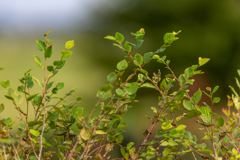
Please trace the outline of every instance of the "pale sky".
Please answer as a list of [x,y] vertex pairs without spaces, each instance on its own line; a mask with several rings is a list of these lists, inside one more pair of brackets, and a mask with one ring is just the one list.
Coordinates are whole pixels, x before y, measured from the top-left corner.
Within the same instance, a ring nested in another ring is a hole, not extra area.
[[0,31],[7,30],[15,30],[21,32],[25,30],[35,30],[38,28],[45,31],[47,29],[56,27],[57,28],[74,28],[74,24],[78,24],[84,23],[91,14],[91,11],[104,4],[105,5],[113,4],[112,0],[43,0],[39,1],[31,0],[0,0]]

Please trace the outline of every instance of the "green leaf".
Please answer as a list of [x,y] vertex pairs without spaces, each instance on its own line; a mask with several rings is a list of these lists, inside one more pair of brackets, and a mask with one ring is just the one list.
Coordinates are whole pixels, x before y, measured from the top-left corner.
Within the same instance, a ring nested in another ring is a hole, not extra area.
[[30,101],[31,100],[39,94],[38,92],[37,94],[31,95],[27,98],[27,101]]
[[30,133],[35,136],[38,137],[40,136],[40,132],[36,130],[30,129]]
[[187,120],[188,119],[199,116],[200,114],[201,116],[201,112],[197,110],[193,109],[188,111],[190,113],[185,114],[184,116]]
[[37,79],[38,78],[32,77],[39,85],[42,89],[43,88],[43,84]]
[[0,104],[0,113],[4,111],[4,104]]
[[222,127],[224,124],[224,120],[222,116],[218,116],[216,120],[216,126],[218,127]]
[[148,52],[144,54],[143,59],[144,62],[147,62],[151,57],[154,53],[152,52]]
[[36,38],[36,42],[37,48],[41,51],[42,51],[46,49],[46,45],[44,41],[37,39]]
[[52,30],[51,28],[51,30],[47,31],[45,35],[44,33],[44,37],[47,37],[48,35]]
[[212,95],[214,93],[218,90],[219,86],[215,86],[212,92]]
[[218,97],[214,97],[212,102],[214,103],[218,103],[220,100],[220,98]]
[[64,82],[60,82],[55,86],[59,89],[63,89],[64,87]]
[[117,76],[115,72],[111,72],[107,77],[107,83],[111,83],[117,79]]
[[186,108],[188,110],[193,110],[194,109],[194,105],[189,101],[185,100],[183,100],[183,104],[184,108]]
[[172,150],[168,148],[164,148],[163,155],[163,157],[166,157],[171,151]]
[[121,49],[122,49],[124,48],[120,45],[116,43],[113,43],[113,45]]
[[184,71],[186,78],[192,77],[190,76],[192,75],[194,70],[190,67],[184,70],[186,71],[185,72]]
[[60,151],[58,150],[57,149],[56,154],[58,157],[59,158],[62,160],[65,160],[64,154]]
[[211,58],[203,58],[199,57],[198,62],[199,60],[199,66],[201,66],[207,63],[210,59]]
[[116,41],[116,38],[112,36],[105,36],[107,37],[103,37],[106,39]]
[[19,94],[15,94],[13,97],[15,102],[17,106],[21,105],[23,101],[23,97]]
[[107,85],[105,85],[101,87],[100,88],[99,90],[103,92],[106,92],[112,89],[113,89],[113,85],[109,84]]
[[124,37],[121,33],[117,32],[116,32],[115,37],[121,44],[124,40]]
[[126,60],[125,59],[121,61],[117,64],[117,68],[120,72],[121,71],[127,68],[128,66],[128,64]]
[[182,130],[186,128],[186,125],[179,125],[176,129],[176,131],[178,131]]
[[34,97],[33,102],[33,103],[35,106],[39,106],[42,100],[42,95],[41,95]]
[[198,110],[202,113],[201,116],[204,122],[207,123],[211,123],[212,119],[211,121],[211,112],[210,108],[206,107],[198,107]]
[[199,87],[198,92],[197,90],[191,98],[191,99],[194,103],[195,104],[199,104],[197,103],[201,100],[202,92]]
[[67,41],[65,45],[66,50],[67,49],[71,49],[74,45],[74,40],[70,40],[72,41]]
[[82,97],[78,97],[77,96],[76,101],[81,101],[82,99]]
[[52,45],[51,45],[45,50],[44,57],[46,58],[50,58],[52,54]]
[[133,61],[136,66],[142,65],[143,63],[143,58],[138,52],[136,55],[135,53],[134,60],[135,61]]
[[181,74],[178,79],[179,81],[179,85],[181,86],[185,84],[186,80],[185,76],[182,74]]
[[72,149],[68,146],[62,145],[57,145],[57,148],[64,149]]
[[55,82],[53,81],[51,82],[49,82],[46,87],[46,91],[51,88],[53,83]]
[[172,38],[174,36],[173,33],[167,33],[165,34],[163,40],[164,38],[164,43],[168,43]]
[[134,142],[130,142],[127,144],[127,148],[125,149],[129,150],[134,144]]
[[104,106],[103,109],[105,112],[108,111],[115,110],[116,108],[112,106]]
[[28,122],[28,126],[29,128],[33,127],[37,125],[41,125],[42,123],[42,121],[30,121]]
[[171,123],[172,123],[172,120],[168,120],[170,121],[163,122],[162,126],[161,126],[163,130],[167,130],[172,128],[173,127]]
[[139,71],[146,75],[148,75],[148,72],[146,70],[142,69],[139,70]]
[[54,67],[52,66],[47,66],[47,70],[50,72],[53,72],[54,71]]
[[137,92],[138,87],[136,86],[131,86],[131,87],[127,89],[126,93],[129,95],[132,95]]
[[144,40],[138,40],[135,45],[134,48],[135,49],[139,48],[142,44]]
[[121,146],[120,151],[123,157],[125,157],[126,153],[124,147],[123,149]]
[[144,87],[149,88],[156,89],[156,86],[152,85],[154,84],[149,83],[145,83],[141,85],[142,89]]
[[11,96],[5,95],[6,98],[10,100],[14,100]]
[[35,62],[38,67],[43,68],[44,66],[44,64],[41,58],[37,56],[34,55],[35,59]]
[[1,81],[1,83],[0,83],[3,88],[8,88],[10,85],[10,81],[8,80],[6,81]]
[[77,118],[81,116],[83,112],[83,108],[81,108],[77,107],[73,109],[73,117],[76,118]]
[[69,51],[66,51],[62,50],[61,53],[61,58],[63,59],[67,58],[71,56],[73,52]]
[[127,40],[124,45],[124,49],[128,52],[131,52],[132,47],[131,46]]
[[65,116],[65,113],[59,108],[55,106],[52,107],[55,109],[56,113],[57,112],[63,116]]

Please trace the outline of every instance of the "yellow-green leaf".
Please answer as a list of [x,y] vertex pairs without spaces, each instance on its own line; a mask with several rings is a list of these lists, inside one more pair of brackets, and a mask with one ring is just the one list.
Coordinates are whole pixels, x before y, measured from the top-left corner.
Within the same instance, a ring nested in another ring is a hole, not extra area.
[[67,49],[71,49],[74,45],[74,40],[70,40],[72,41],[67,41],[65,45],[66,50]]

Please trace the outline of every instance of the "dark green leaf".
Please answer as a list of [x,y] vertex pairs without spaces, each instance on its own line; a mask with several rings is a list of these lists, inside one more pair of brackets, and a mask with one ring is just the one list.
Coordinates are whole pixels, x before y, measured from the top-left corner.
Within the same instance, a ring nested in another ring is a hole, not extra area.
[[0,113],[4,111],[4,105],[2,104],[0,104]]
[[56,113],[57,112],[63,116],[65,116],[65,113],[59,108],[55,106],[52,107],[55,109]]
[[136,43],[135,47],[134,45],[134,49],[135,49],[139,48],[142,44],[144,40],[138,40]]
[[113,85],[109,84],[107,85],[105,85],[101,87],[100,88],[99,90],[103,92],[106,92],[112,89],[113,89]]
[[5,96],[6,98],[10,100],[14,100],[13,97],[6,95]]
[[222,127],[224,124],[224,120],[222,116],[218,116],[216,122],[216,126],[218,127]]
[[36,125],[41,125],[42,123],[42,121],[29,121],[28,124],[29,129],[30,128],[35,126]]
[[49,82],[46,87],[46,91],[51,88],[53,83],[55,82],[53,81],[51,82]]
[[33,103],[35,106],[39,106],[42,100],[42,95],[41,95],[34,97],[33,102]]
[[38,92],[37,94],[31,95],[27,98],[27,101],[30,101],[31,100],[39,94]]
[[45,50],[44,57],[46,58],[50,58],[52,54],[52,45],[51,45]]

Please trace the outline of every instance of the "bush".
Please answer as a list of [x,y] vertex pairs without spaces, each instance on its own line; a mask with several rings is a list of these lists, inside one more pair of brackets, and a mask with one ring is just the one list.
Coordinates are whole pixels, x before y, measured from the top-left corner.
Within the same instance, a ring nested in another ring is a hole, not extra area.
[[[162,160],[178,159],[185,154],[191,154],[194,160],[198,154],[202,159],[210,159],[221,160],[222,158],[231,159],[240,159],[240,153],[239,146],[240,128],[240,103],[238,94],[231,85],[230,87],[233,92],[233,96],[228,96],[228,101],[227,108],[223,108],[222,110],[226,117],[218,116],[213,111],[213,106],[220,101],[220,98],[213,96],[219,87],[217,86],[213,88],[207,87],[205,91],[197,90],[191,97],[189,94],[188,86],[193,85],[194,81],[193,76],[199,74],[204,74],[199,68],[208,62],[210,58],[203,58],[199,57],[197,65],[193,65],[185,69],[181,75],[176,76],[174,72],[170,67],[170,61],[162,54],[172,43],[178,39],[179,32],[166,33],[164,36],[164,43],[156,52],[148,52],[143,55],[137,53],[133,56],[133,51],[141,46],[143,42],[142,39],[145,33],[144,29],[141,29],[135,33],[131,33],[135,38],[135,44],[124,40],[124,36],[118,32],[113,36],[106,36],[105,38],[116,42],[112,45],[119,47],[126,55],[124,59],[117,63],[117,70],[110,73],[107,77],[107,85],[102,86],[97,93],[98,101],[88,116],[83,117],[83,108],[77,105],[83,98],[77,97],[74,102],[66,103],[65,99],[78,89],[76,87],[61,97],[57,96],[59,90],[64,87],[64,82],[55,83],[51,80],[65,64],[67,58],[72,55],[71,49],[74,45],[74,41],[68,41],[65,45],[66,50],[62,50],[60,60],[53,61],[53,65],[47,66],[48,59],[52,56],[52,41],[47,38],[51,30],[44,35],[45,41],[37,39],[36,44],[38,49],[43,52],[43,59],[38,56],[34,56],[36,65],[43,70],[44,76],[42,82],[31,75],[31,70],[28,70],[20,80],[21,84],[16,91],[10,87],[10,80],[0,82],[6,93],[5,97],[12,101],[20,116],[20,124],[16,135],[11,135],[11,131],[13,123],[12,118],[1,119],[0,136],[1,159],[39,159],[50,159],[55,156],[62,160],[81,159],[89,159],[102,160],[111,158],[111,152],[116,145],[120,146],[120,150],[122,157],[117,159],[151,159],[156,158]],[[151,106],[154,116],[148,118],[152,120],[146,131],[145,129],[143,140],[140,146],[136,147],[133,142],[129,142],[126,146],[121,145],[124,137],[122,135],[125,131],[122,129],[128,125],[123,121],[122,115],[126,113],[132,103],[139,102],[135,99],[137,91],[141,88],[148,88],[157,91],[159,95],[158,100],[157,108]],[[182,123],[181,119],[197,120],[194,123],[200,124],[205,135],[203,138],[199,139],[190,132],[185,130],[186,125]],[[170,73],[162,76],[160,70],[150,76],[148,71],[143,68],[151,61],[156,61],[165,66]],[[131,62],[135,67],[132,73],[126,79],[124,74]],[[34,94],[30,92],[35,83],[41,88],[43,92]],[[210,98],[211,103],[207,103],[199,104],[203,93]],[[101,108],[100,114],[92,119],[92,116],[97,107]],[[209,140],[211,146],[207,148],[205,141]],[[0,112],[4,111],[4,105],[0,104]],[[23,101],[26,101],[26,109],[21,105]],[[240,83],[236,77],[237,86],[240,88]],[[29,114],[34,114],[34,119],[29,118]],[[29,107],[33,107],[33,113],[29,112]],[[58,100],[55,103],[51,100]],[[240,76],[240,69],[238,73]]]

